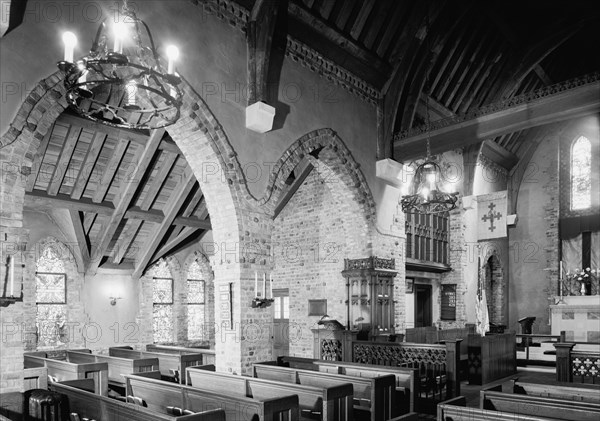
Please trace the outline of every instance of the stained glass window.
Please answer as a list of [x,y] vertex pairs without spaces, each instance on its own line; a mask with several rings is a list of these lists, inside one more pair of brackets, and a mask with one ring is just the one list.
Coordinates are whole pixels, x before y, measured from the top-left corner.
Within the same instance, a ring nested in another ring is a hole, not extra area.
[[43,250],[37,262],[36,273],[35,277],[36,281],[36,300],[37,308],[36,323],[38,338],[37,347],[54,347],[62,345],[68,341],[66,324],[67,320],[66,293],[66,277],[64,265],[59,253],[53,245],[48,245]]
[[196,260],[190,266],[188,272],[187,286],[188,310],[187,318],[188,324],[188,339],[191,340],[203,339],[203,332],[205,320],[205,282],[203,279],[203,274],[200,266]]
[[154,265],[152,269],[154,277],[153,280],[153,330],[154,342],[160,343],[163,342],[171,342],[173,339],[174,326],[173,315],[173,281],[171,273],[166,260],[162,259]]
[[574,143],[571,152],[571,209],[575,210],[586,209],[591,206],[591,160],[592,154],[590,141],[585,136],[580,136]]

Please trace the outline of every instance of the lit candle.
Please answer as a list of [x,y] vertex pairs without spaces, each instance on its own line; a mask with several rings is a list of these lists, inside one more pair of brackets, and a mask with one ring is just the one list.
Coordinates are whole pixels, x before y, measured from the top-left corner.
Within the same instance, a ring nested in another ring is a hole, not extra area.
[[559,263],[559,279],[562,280],[563,276],[563,270],[562,259]]
[[255,270],[255,296],[258,297],[258,282],[257,273]]
[[169,74],[173,74],[174,72],[174,62],[178,59],[179,55],[179,51],[177,47],[172,45],[171,45],[167,47],[166,52],[168,60],[168,66],[167,73]]
[[71,32],[65,32],[62,37],[65,48],[64,57],[64,61],[71,63],[74,61],[74,48],[77,43],[77,39],[75,35]]
[[117,22],[114,26],[114,44],[113,51],[116,53],[122,53],[123,44],[123,40],[125,36],[127,28],[126,28],[125,24],[121,22]]
[[269,278],[270,292],[270,297],[272,300],[273,296],[273,284],[272,275],[271,273]]
[[266,298],[266,273],[263,273],[263,298]]
[[133,106],[131,105],[136,105],[136,94],[137,86],[135,81],[131,80],[129,81],[128,81],[126,85],[127,97],[126,105]]
[[14,298],[14,256],[9,256],[9,270],[10,290],[10,296]]

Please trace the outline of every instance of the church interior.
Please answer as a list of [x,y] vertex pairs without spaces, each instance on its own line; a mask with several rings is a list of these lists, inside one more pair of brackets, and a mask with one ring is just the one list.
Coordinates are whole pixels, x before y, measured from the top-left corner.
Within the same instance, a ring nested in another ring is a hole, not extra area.
[[4,0],[0,1],[0,239],[0,420],[78,421],[173,420],[189,421],[514,420],[596,420],[600,415],[600,32],[600,7],[595,0],[522,0],[80,0],[74,1]]

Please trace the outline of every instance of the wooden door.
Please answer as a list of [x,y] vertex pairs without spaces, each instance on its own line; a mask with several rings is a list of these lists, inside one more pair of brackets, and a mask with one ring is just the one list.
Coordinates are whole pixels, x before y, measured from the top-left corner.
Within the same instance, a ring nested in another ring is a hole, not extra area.
[[273,358],[280,356],[289,356],[289,289],[274,289],[273,292],[274,321],[273,332]]
[[432,325],[432,289],[431,285],[421,285],[418,284],[414,285],[415,307],[415,327],[426,327]]

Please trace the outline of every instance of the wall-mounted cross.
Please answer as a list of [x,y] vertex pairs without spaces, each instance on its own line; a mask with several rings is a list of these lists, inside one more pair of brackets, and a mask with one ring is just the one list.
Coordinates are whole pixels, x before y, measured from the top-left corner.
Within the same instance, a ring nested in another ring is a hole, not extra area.
[[488,207],[489,209],[488,213],[482,217],[482,219],[485,223],[489,219],[490,223],[490,227],[488,229],[492,232],[497,228],[494,224],[494,219],[499,220],[501,219],[502,215],[500,212],[494,212],[494,208],[497,206],[493,203],[490,203]]

